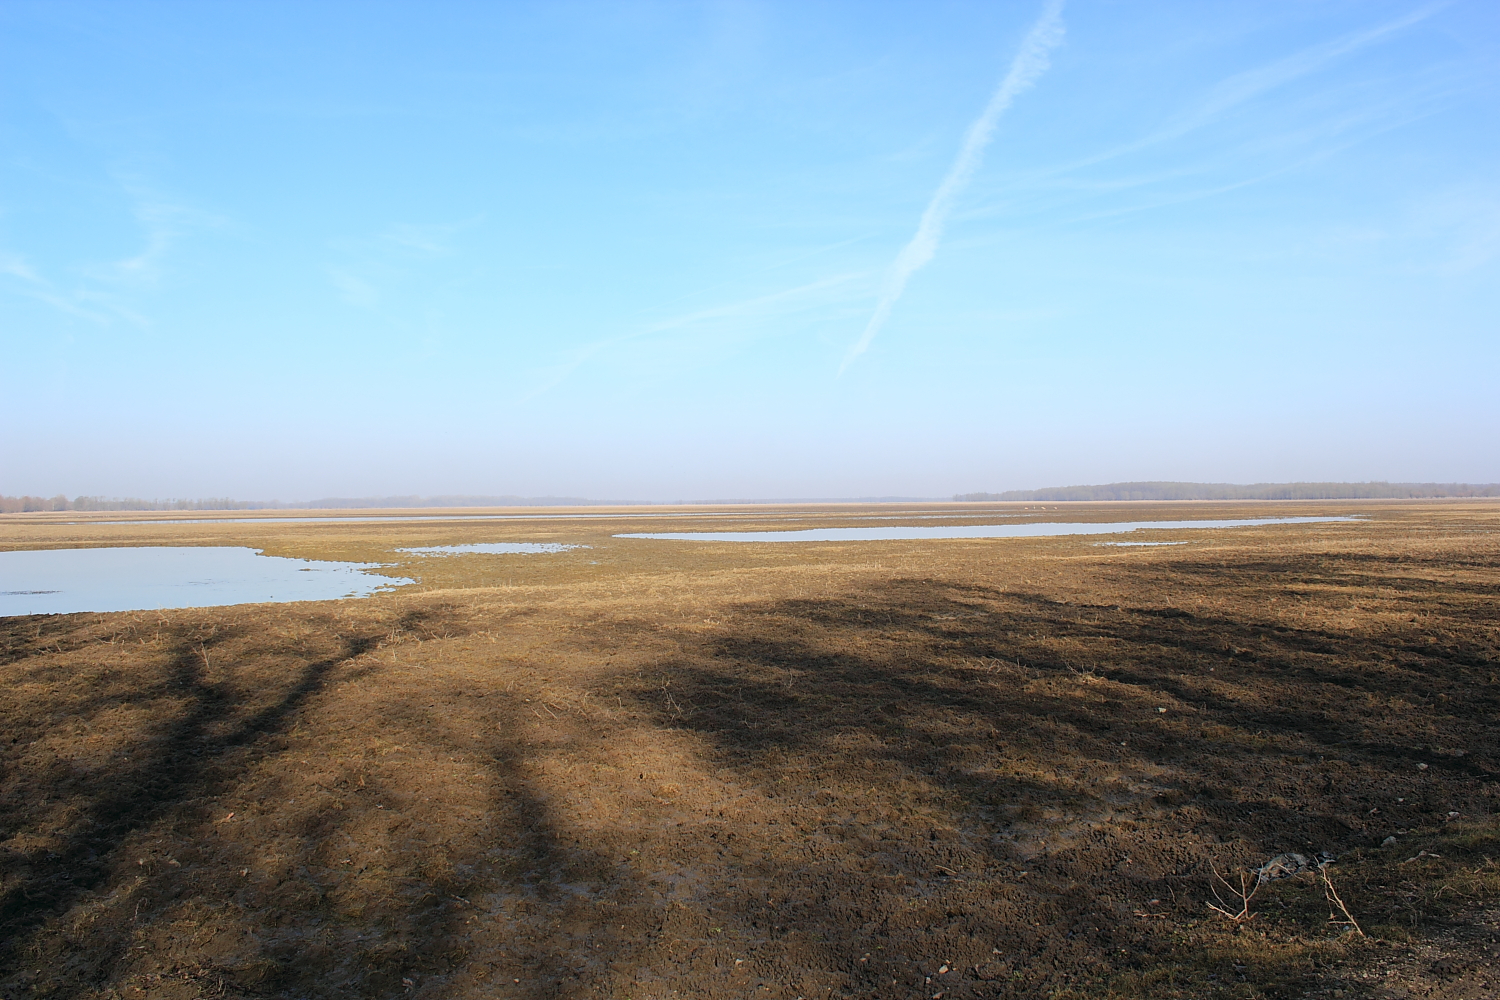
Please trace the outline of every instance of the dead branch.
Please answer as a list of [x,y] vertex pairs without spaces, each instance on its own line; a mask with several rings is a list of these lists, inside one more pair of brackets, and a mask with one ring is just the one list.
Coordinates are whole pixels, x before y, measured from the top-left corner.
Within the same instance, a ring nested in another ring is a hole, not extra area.
[[[1254,914],[1250,911],[1250,903],[1262,884],[1262,880],[1257,877],[1252,881],[1250,873],[1244,871],[1238,872],[1240,885],[1237,890],[1216,868],[1210,868],[1212,878],[1210,884],[1210,889],[1218,903],[1206,903],[1210,909],[1237,923],[1253,919]],[[1219,892],[1218,885],[1223,885],[1225,892],[1234,902],[1228,901]]]
[[1361,928],[1340,897],[1328,874],[1326,865],[1321,865],[1318,869],[1325,891],[1325,896],[1331,906],[1336,905],[1346,919],[1342,921],[1335,920],[1330,912],[1330,923],[1345,924],[1361,937],[1366,936]]

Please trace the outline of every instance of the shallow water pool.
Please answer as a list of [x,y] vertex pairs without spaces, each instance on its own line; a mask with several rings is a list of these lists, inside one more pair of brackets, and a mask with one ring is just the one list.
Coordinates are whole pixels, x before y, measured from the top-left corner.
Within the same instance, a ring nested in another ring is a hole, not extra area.
[[558,543],[522,543],[477,543],[439,546],[400,548],[399,552],[421,555],[497,554],[552,554],[580,548],[590,548],[586,545]]
[[1306,517],[1124,522],[1038,522],[1018,524],[991,525],[859,527],[805,529],[785,531],[639,533],[618,534],[613,537],[642,539],[735,542],[826,542],[839,541],[1038,537],[1126,533],[1139,530],[1173,530],[1352,521],[1357,518],[1345,516]]
[[1185,541],[1112,541],[1093,543],[1096,547],[1141,547],[1174,546],[1190,544]]
[[414,581],[369,573],[379,564],[328,562],[258,555],[257,550],[243,547],[186,547],[150,546],[0,551],[0,616],[208,607],[250,603],[307,601],[366,596]]

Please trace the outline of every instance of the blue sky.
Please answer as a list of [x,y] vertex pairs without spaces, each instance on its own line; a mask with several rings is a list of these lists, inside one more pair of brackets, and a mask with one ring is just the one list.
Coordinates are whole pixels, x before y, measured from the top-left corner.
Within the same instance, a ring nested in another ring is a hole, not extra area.
[[613,499],[918,495],[1141,479],[1500,481],[1500,8],[1490,2],[1356,2],[782,3],[10,3],[0,4],[0,492],[293,499],[394,494],[551,494]]

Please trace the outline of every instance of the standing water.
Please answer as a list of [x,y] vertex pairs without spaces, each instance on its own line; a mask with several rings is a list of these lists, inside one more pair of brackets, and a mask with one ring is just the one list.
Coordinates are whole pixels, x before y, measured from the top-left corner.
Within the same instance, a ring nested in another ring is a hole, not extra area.
[[1049,523],[1045,522],[997,525],[859,527],[804,529],[785,531],[620,533],[614,537],[647,539],[734,542],[833,542],[837,541],[1036,537],[1125,533],[1140,530],[1227,528],[1248,526],[1353,521],[1358,519],[1346,516],[1301,517],[1207,520],[1117,522]]
[[154,546],[0,551],[0,616],[224,606],[244,603],[287,602],[361,597],[414,581],[371,574],[378,564],[327,562],[258,555],[256,550],[242,547],[163,547]]

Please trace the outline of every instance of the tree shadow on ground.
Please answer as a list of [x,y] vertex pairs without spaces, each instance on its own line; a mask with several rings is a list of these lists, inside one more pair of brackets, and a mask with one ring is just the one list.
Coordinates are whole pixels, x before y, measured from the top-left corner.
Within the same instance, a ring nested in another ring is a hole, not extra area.
[[[1258,863],[1281,851],[1331,850],[1361,876],[1351,899],[1362,920],[1396,919],[1371,847],[1392,830],[1437,838],[1451,812],[1488,819],[1495,776],[1495,667],[1473,604],[1491,593],[1461,581],[1387,599],[1423,618],[1403,629],[1289,627],[1261,599],[1290,578],[1333,586],[1349,564],[1297,559],[1261,564],[1173,563],[1168,570],[1225,599],[1211,610],[1062,603],[1036,593],[926,580],[893,580],[826,597],[725,606],[722,624],[690,630],[566,613],[520,640],[479,647],[472,629],[513,621],[514,604],[451,609],[438,597],[362,618],[308,611],[275,626],[259,611],[181,614],[123,629],[117,616],[0,625],[9,686],[0,703],[13,742],[0,756],[6,808],[0,890],[6,903],[0,995],[377,997],[654,995],[1031,996],[1058,989],[1197,996],[1250,983],[1267,996],[1299,995],[1331,948],[1316,886],[1280,883],[1259,897],[1261,938],[1204,921],[1208,868]],[[547,703],[539,675],[566,668],[574,685],[620,686],[617,711]],[[640,771],[607,775],[642,759],[723,797],[709,804]],[[1350,586],[1364,595],[1383,570],[1367,560]],[[1495,843],[1477,820],[1469,852]],[[646,671],[600,666],[617,653]]]
[[[629,878],[583,845],[562,842],[521,734],[522,697],[489,690],[466,700],[462,682],[406,677],[380,658],[383,646],[401,632],[463,636],[460,616],[427,606],[358,629],[329,618],[319,628],[281,637],[251,615],[178,616],[148,624],[150,639],[128,664],[111,639],[109,660],[59,663],[52,654],[98,652],[85,618],[48,637],[25,621],[6,621],[14,699],[6,709],[18,727],[1,779],[7,792],[0,992],[101,997],[135,989],[149,995],[360,996],[437,995],[459,981],[485,991],[503,979],[510,996],[568,996],[602,957],[589,958],[576,939],[587,937],[600,954],[619,954],[606,926],[573,936],[539,932],[581,907],[563,888],[591,876],[602,888],[588,903],[629,894]],[[84,764],[67,746],[109,730],[113,749]],[[370,692],[342,709],[332,690]]]
[[245,765],[238,753],[285,728],[289,718],[320,689],[330,668],[369,649],[373,639],[347,639],[335,655],[306,664],[284,683],[268,703],[246,712],[232,691],[204,676],[211,655],[233,632],[210,636],[174,636],[164,675],[120,698],[109,695],[70,700],[67,715],[85,718],[105,706],[171,704],[169,719],[133,741],[133,757],[91,774],[73,775],[45,783],[49,793],[68,797],[70,822],[46,847],[14,853],[5,860],[14,873],[0,897],[0,934],[13,954],[0,957],[0,961],[14,962],[14,951],[41,922],[65,909],[77,894],[98,889],[113,873],[112,853],[128,837],[186,799],[213,795]]
[[[638,691],[663,723],[702,735],[715,762],[787,801],[797,841],[825,849],[780,845],[788,893],[777,913],[825,938],[825,960],[851,991],[927,985],[939,963],[988,969],[974,991],[1058,989],[1172,964],[1182,920],[1204,918],[1210,866],[1254,865],[1287,850],[1357,856],[1397,830],[1436,829],[1452,814],[1487,816],[1497,734],[1492,664],[1467,636],[1439,647],[1412,634],[1342,633],[1272,624],[1250,608],[1204,614],[1167,607],[1088,606],[971,585],[902,579],[837,597],[769,602],[740,608],[733,626],[680,646],[680,656],[659,666],[671,685]],[[1321,892],[1300,901],[1286,888],[1272,905],[1322,933]],[[1234,567],[1275,581],[1287,566]],[[741,917],[752,924],[768,912],[757,900]]]

